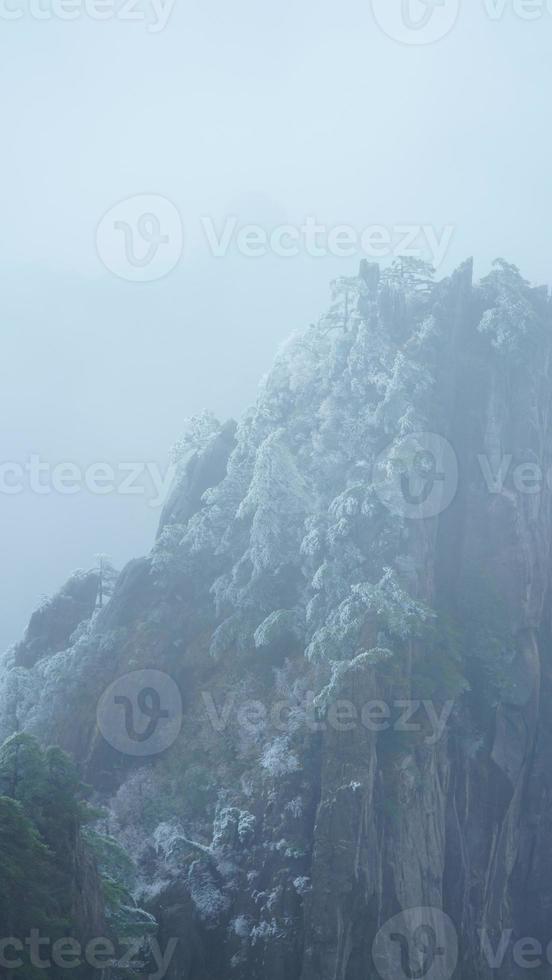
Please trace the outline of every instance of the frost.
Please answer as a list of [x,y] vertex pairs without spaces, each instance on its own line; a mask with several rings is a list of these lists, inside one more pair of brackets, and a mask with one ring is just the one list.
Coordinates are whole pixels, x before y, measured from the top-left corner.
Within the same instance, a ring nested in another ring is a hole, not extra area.
[[292,610],[277,610],[269,615],[257,629],[254,634],[254,642],[256,649],[262,649],[272,647],[280,642],[284,642],[291,638],[300,636],[297,618],[297,614]]
[[177,465],[187,458],[191,452],[204,451],[207,446],[221,431],[221,425],[212,412],[205,410],[199,414],[188,419],[185,425],[184,436],[170,449],[170,459],[172,463]]
[[[363,583],[381,581],[391,556],[400,552],[406,532],[400,521],[385,510],[371,481],[374,462],[384,444],[400,443],[408,433],[424,430],[434,388],[432,369],[441,329],[429,300],[433,287],[431,269],[402,259],[380,278],[376,267],[333,283],[330,313],[283,345],[253,407],[240,422],[224,480],[203,495],[204,506],[185,527],[161,535],[153,557],[154,573],[209,576],[216,621],[210,652],[216,657],[255,650],[285,649],[286,643],[304,646],[310,659],[324,661],[350,659],[362,652],[365,621],[372,613],[369,596],[362,594]],[[194,422],[182,448],[204,446],[220,428],[213,416],[203,416]],[[393,634],[393,611],[389,606],[380,614]]]
[[277,904],[281,898],[282,890],[280,886],[278,886],[269,893],[266,898],[265,908],[269,911],[272,911]]
[[310,504],[307,488],[286,443],[286,433],[282,428],[269,435],[259,448],[252,479],[249,489],[238,510],[237,517],[251,522],[248,556],[251,565],[253,582],[269,569],[276,571],[288,561],[290,555],[298,553],[305,517],[309,510]]
[[22,731],[28,722],[29,713],[40,696],[41,690],[40,679],[37,672],[32,672],[20,667],[15,666],[14,648],[10,648],[3,656],[0,661],[0,743],[15,732]]
[[247,844],[254,834],[256,826],[256,819],[254,815],[246,811],[241,811],[238,822],[238,836],[241,844]]
[[212,852],[216,854],[235,852],[241,845],[248,844],[255,832],[256,820],[254,814],[236,807],[220,807],[217,812],[215,819],[213,831],[213,840],[211,848]]
[[213,928],[217,926],[221,918],[228,910],[230,906],[229,898],[224,894],[216,881],[213,871],[209,866],[197,860],[191,865],[188,876],[188,883],[193,902],[200,916],[207,926]]
[[285,735],[276,739],[269,745],[264,750],[261,760],[262,767],[272,776],[278,778],[300,770],[300,764],[296,755],[291,749],[289,740]]
[[392,651],[375,649],[358,655],[351,661],[335,661],[331,663],[331,678],[327,685],[320,693],[315,700],[315,707],[324,710],[338,694],[342,682],[346,675],[357,670],[372,667],[393,657]]
[[215,659],[219,659],[233,647],[240,649],[241,644],[240,641],[243,630],[243,622],[238,615],[234,615],[229,617],[220,624],[214,632],[211,641],[209,651],[211,656]]
[[385,640],[391,641],[396,640],[404,641],[419,634],[422,626],[434,617],[433,612],[411,598],[400,585],[396,574],[392,569],[384,568],[382,577],[376,585],[366,582],[351,585],[349,594],[329,616],[324,626],[314,634],[307,650],[307,656],[311,659],[327,659],[332,660],[351,659],[369,651],[358,650],[362,640],[362,632],[368,620],[372,619],[381,646],[387,646]]
[[[434,287],[430,269],[400,261],[380,276],[373,268],[334,283],[330,313],[282,347],[254,405],[241,421],[223,479],[204,493],[189,521],[164,527],[151,556],[152,609],[145,608],[139,626],[104,632],[111,609],[77,627],[66,650],[45,658],[30,669],[19,667],[12,649],[0,666],[0,719],[5,735],[28,729],[48,743],[74,744],[74,722],[82,705],[93,705],[125,657],[158,659],[178,676],[187,676],[186,645],[193,675],[210,674],[195,661],[204,642],[214,656],[237,660],[230,672],[244,700],[259,696],[259,685],[274,678],[274,694],[287,703],[287,735],[268,739],[266,727],[254,736],[244,723],[228,735],[219,757],[212,731],[203,731],[188,749],[210,757],[228,790],[219,800],[210,845],[205,813],[200,813],[189,832],[181,822],[189,819],[180,773],[163,757],[133,771],[109,801],[108,831],[141,861],[141,893],[152,898],[177,875],[188,879],[195,907],[210,927],[228,916],[233,934],[254,943],[277,936],[280,928],[271,911],[279,904],[279,889],[256,893],[271,914],[255,925],[232,905],[236,896],[267,884],[262,847],[278,865],[303,858],[304,850],[292,838],[305,806],[300,795],[282,799],[278,780],[301,772],[301,740],[306,720],[363,672],[402,670],[414,639],[420,649],[434,613],[417,600],[424,571],[408,557],[424,550],[411,545],[421,530],[387,511],[378,494],[373,469],[384,447],[393,461],[410,433],[426,431],[443,410],[435,390],[435,370],[450,339],[445,288]],[[474,297],[481,316],[475,343],[508,353],[524,351],[540,328],[539,297],[513,268],[501,262]],[[191,420],[171,457],[181,471],[220,436],[221,425],[212,414],[204,413]],[[263,806],[268,802],[281,820],[273,839],[263,841]],[[292,883],[299,894],[307,893],[311,880],[300,875]],[[358,794],[361,784],[345,776],[345,790]],[[168,778],[177,794],[159,800]],[[302,777],[295,776],[293,793],[303,792]],[[254,650],[267,652],[263,663],[254,662]],[[190,703],[189,733],[198,720]],[[83,714],[83,732],[95,722]],[[258,815],[237,805],[246,800]],[[176,798],[174,819],[165,819]],[[48,599],[42,611],[46,614],[55,600]]]
[[153,834],[153,844],[157,853],[167,861],[170,861],[179,845],[185,842],[186,838],[181,824],[177,821],[167,821],[158,825]]
[[286,810],[296,819],[301,817],[303,813],[303,800],[299,797],[297,797],[288,802],[286,806]]
[[270,922],[264,921],[252,928],[250,936],[252,946],[255,946],[259,942],[265,942],[265,943],[283,936],[283,931],[278,925],[274,917]]
[[494,348],[507,352],[521,350],[542,325],[542,321],[538,314],[535,299],[535,291],[531,290],[527,281],[522,278],[517,267],[506,262],[502,259],[497,259],[492,273],[481,284],[480,289],[492,291],[493,305],[483,313],[478,330],[489,337]]
[[237,936],[242,939],[249,939],[251,930],[251,922],[247,915],[240,915],[231,920],[230,927],[231,931]]

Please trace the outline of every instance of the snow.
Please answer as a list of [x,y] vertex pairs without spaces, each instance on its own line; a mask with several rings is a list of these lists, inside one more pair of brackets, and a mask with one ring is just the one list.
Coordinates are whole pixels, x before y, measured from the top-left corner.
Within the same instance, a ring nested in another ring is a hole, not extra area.
[[262,768],[268,772],[272,777],[278,778],[295,772],[300,769],[300,764],[296,754],[291,750],[290,743],[288,736],[283,736],[276,739],[264,749],[261,759]]
[[249,939],[251,931],[251,922],[248,916],[242,914],[236,917],[231,921],[230,926],[231,931],[237,936],[242,939]]
[[528,289],[528,284],[521,276],[517,268],[500,259],[496,261],[494,270],[481,284],[482,291],[491,286],[495,294],[493,305],[483,313],[478,330],[489,338],[493,347],[505,352],[520,351],[523,347],[527,348],[528,338],[542,326],[533,297]]
[[[443,323],[423,270],[396,267],[370,285],[358,276],[336,281],[329,313],[283,346],[260,390],[256,403],[240,422],[224,479],[203,494],[203,505],[186,524],[165,527],[151,554],[152,588],[167,584],[171,596],[187,595],[184,588],[197,586],[202,605],[190,634],[207,638],[213,657],[283,648],[283,657],[297,661],[315,682],[318,707],[328,701],[349,671],[366,671],[391,658],[400,665],[413,638],[422,639],[434,616],[419,600],[413,584],[418,574],[401,556],[409,551],[410,526],[385,508],[373,482],[374,464],[384,446],[398,454],[407,434],[424,431],[434,412],[434,369],[450,325]],[[98,696],[132,634],[127,628],[104,632],[102,615],[79,628],[67,650],[45,659],[30,670],[16,666],[13,650],[7,652],[0,667],[0,718],[4,734],[26,728],[50,743],[62,742],[79,702]],[[190,888],[200,915],[216,924],[227,911],[243,851],[257,843],[261,833],[254,814],[237,806],[218,807],[211,846],[192,843],[200,857],[190,866]],[[479,287],[481,342],[505,355],[540,329],[538,298],[513,267],[501,263]],[[274,673],[275,694],[289,700],[289,735],[236,742],[251,761],[251,776],[237,781],[232,803],[248,794],[247,804],[254,808],[260,779],[281,789],[278,781],[301,771],[294,739],[306,719],[300,678],[288,664]],[[154,797],[159,785],[152,769],[132,774],[111,801],[110,831],[140,856],[149,843],[141,827],[141,798]],[[153,893],[179,865],[181,843],[191,853],[187,829],[177,819],[159,824],[154,834],[158,878],[143,885]],[[172,457],[178,468],[210,449],[221,430],[221,424],[208,411],[191,420]],[[283,806],[288,824],[302,815],[302,799],[297,795]],[[278,927],[272,920],[251,927],[256,941],[277,933]],[[299,857],[302,849],[282,838],[279,853]],[[245,931],[244,916],[233,917],[238,929]]]
[[272,940],[279,938],[283,935],[282,929],[278,926],[277,922],[274,918],[269,922],[263,921],[251,929],[250,937],[251,945],[255,946],[258,942],[262,942],[266,943]]
[[230,906],[230,901],[217,884],[211,868],[201,861],[196,861],[191,865],[188,875],[188,884],[191,896],[200,918],[204,921],[207,927],[214,928],[219,924],[220,919],[228,910]]

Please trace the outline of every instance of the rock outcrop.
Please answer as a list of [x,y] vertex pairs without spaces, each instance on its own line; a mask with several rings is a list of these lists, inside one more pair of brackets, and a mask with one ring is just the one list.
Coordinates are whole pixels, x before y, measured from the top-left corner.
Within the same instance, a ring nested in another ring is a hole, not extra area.
[[[7,659],[1,680],[4,715],[13,719],[25,699],[25,728],[72,751],[109,813],[109,828],[138,861],[138,895],[156,917],[162,942],[180,941],[166,977],[187,980],[363,980],[430,976],[432,980],[512,980],[526,975],[523,956],[514,944],[528,936],[543,947],[535,976],[552,977],[545,950],[552,937],[552,720],[551,584],[552,580],[552,312],[547,291],[530,287],[514,268],[501,261],[488,278],[474,285],[470,263],[435,285],[403,265],[381,275],[364,265],[359,276],[337,282],[329,315],[288,344],[265,382],[256,406],[236,428],[208,420],[186,444],[152,554],[125,569],[108,604],[68,647],[69,628],[33,621],[21,652]],[[175,685],[182,699],[181,730],[162,751],[123,751],[95,715],[105,690],[140,671],[157,672],[159,707]],[[403,912],[407,917],[386,940],[386,924]]]
[[74,632],[82,622],[90,620],[95,608],[98,594],[99,575],[92,571],[87,573],[78,573],[72,576],[58,593],[51,599],[47,600],[33,613],[22,642],[15,647],[15,660],[18,665],[28,668],[33,666],[39,659],[59,652],[67,648]]

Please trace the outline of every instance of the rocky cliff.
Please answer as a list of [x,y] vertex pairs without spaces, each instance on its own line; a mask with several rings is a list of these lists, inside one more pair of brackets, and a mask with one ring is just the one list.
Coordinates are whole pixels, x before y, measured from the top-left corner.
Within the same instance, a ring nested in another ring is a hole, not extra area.
[[[552,319],[548,290],[532,287],[502,260],[484,281],[473,284],[470,263],[439,284],[417,265],[401,263],[385,273],[363,263],[358,276],[336,282],[330,312],[281,350],[254,407],[236,427],[205,415],[195,420],[176,451],[178,474],[152,553],[125,568],[107,605],[81,622],[92,581],[63,589],[59,615],[33,620],[24,644],[7,653],[0,678],[3,735],[22,728],[70,751],[107,810],[106,829],[133,855],[138,871],[136,898],[156,917],[161,948],[174,943],[164,976],[181,980],[328,980],[521,978],[530,962],[535,976],[552,977],[545,950],[552,937],[551,617]],[[531,956],[518,944],[531,936]]]

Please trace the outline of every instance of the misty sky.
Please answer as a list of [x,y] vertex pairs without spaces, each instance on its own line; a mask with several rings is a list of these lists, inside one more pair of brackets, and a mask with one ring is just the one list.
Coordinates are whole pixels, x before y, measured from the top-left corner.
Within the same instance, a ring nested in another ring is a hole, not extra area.
[[[26,463],[33,455],[50,464],[156,463],[161,472],[187,417],[208,406],[221,418],[239,414],[255,397],[256,386],[284,337],[324,312],[330,279],[355,272],[361,255],[243,256],[233,244],[224,258],[212,256],[200,218],[208,218],[218,229],[230,215],[241,225],[300,227],[309,215],[327,228],[422,226],[455,229],[439,275],[474,253],[481,274],[499,254],[520,265],[528,279],[550,282],[550,121],[552,18],[545,5],[534,22],[517,15],[509,2],[463,1],[456,26],[439,42],[408,47],[387,37],[376,23],[369,0],[307,0],[271,4],[242,0],[177,0],[165,28],[153,33],[145,20],[36,19],[27,0],[2,0],[1,10],[24,9],[20,19],[0,19],[0,72],[2,77],[1,252],[0,462]],[[19,494],[0,493],[0,528],[4,571],[0,593],[0,648],[18,639],[41,594],[54,592],[75,568],[92,566],[95,552],[108,552],[118,566],[149,549],[160,513],[147,494],[33,492],[28,486]],[[104,268],[96,250],[96,229],[103,215],[119,201],[139,194],[160,195],[176,205],[184,226],[184,250],[172,272],[155,282],[128,282]]]

